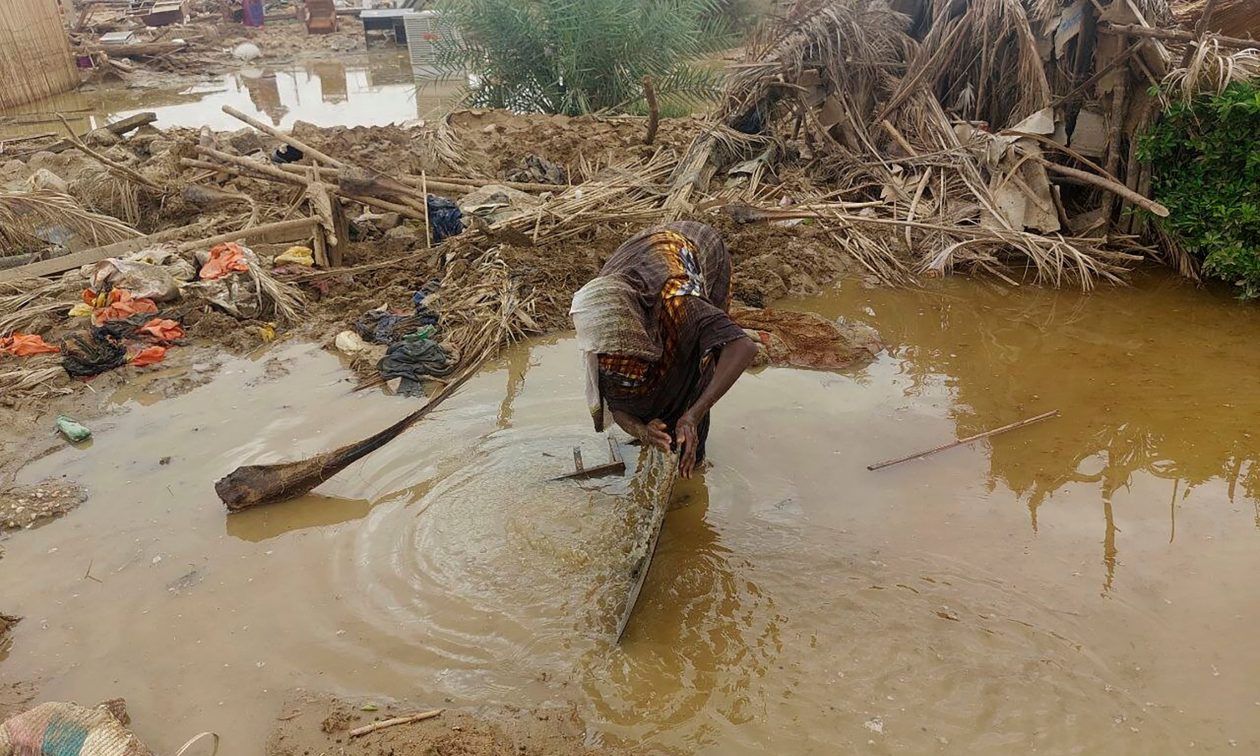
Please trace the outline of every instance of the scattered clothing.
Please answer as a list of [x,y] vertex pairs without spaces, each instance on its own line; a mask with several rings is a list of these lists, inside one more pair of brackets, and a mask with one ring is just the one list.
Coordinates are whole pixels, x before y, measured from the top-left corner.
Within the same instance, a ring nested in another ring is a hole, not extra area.
[[217,245],[210,250],[209,258],[198,273],[201,280],[213,280],[221,278],[235,272],[247,272],[249,267],[244,248],[238,244],[229,242]]
[[97,308],[92,315],[93,324],[99,326],[110,321],[129,318],[139,314],[156,313],[158,309],[155,302],[146,298],[135,298],[129,291],[121,289],[113,289],[108,294],[105,306]]
[[[728,316],[732,267],[729,253],[715,228],[697,222],[679,222],[645,231],[624,243],[607,262],[599,275],[575,294],[571,311],[586,369],[588,403],[597,432],[606,426],[606,408],[623,411],[643,420],[660,419],[671,428],[710,383],[719,348],[746,335]],[[709,421],[707,416],[697,425],[700,438],[697,459],[702,459]]]
[[354,330],[367,341],[382,344],[392,344],[406,337],[414,334],[425,325],[415,316],[392,313],[379,309],[365,312],[354,324]]
[[286,143],[276,148],[271,155],[271,160],[274,164],[281,165],[300,161],[304,156],[304,152],[300,149]]
[[126,350],[121,341],[111,336],[105,329],[95,328],[85,332],[77,332],[68,336],[61,347],[63,357],[62,364],[68,374],[73,377],[91,377],[123,365],[126,361]]
[[149,346],[137,352],[129,361],[133,367],[142,367],[162,362],[167,351],[166,347],[160,346]]
[[443,377],[450,374],[456,366],[457,360],[438,343],[426,338],[411,338],[392,344],[378,364],[378,371],[383,379],[403,378],[400,392],[406,395],[413,395],[418,392],[420,382],[426,378]]
[[422,325],[436,325],[439,320],[438,314],[426,305],[426,299],[440,288],[440,282],[435,279],[426,284],[421,290],[414,293],[412,299],[417,322]]
[[70,441],[77,443],[88,439],[91,435],[91,430],[66,415],[57,416],[56,423],[57,430]]
[[185,330],[179,322],[167,319],[154,318],[144,323],[138,330],[138,333],[150,336],[160,342],[171,342],[183,338],[185,334]]
[[450,199],[433,195],[428,195],[426,201],[432,243],[436,244],[447,238],[461,234],[464,228],[462,218],[462,213],[458,205]]
[[49,344],[39,335],[14,332],[11,336],[0,338],[0,350],[17,357],[24,357],[39,354],[60,352],[57,346]]

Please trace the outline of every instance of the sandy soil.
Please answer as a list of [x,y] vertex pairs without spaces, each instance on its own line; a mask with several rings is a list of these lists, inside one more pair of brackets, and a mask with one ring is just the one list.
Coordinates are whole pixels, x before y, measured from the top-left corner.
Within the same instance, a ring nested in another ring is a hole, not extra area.
[[337,754],[341,756],[378,756],[382,754],[427,754],[449,756],[482,756],[514,754],[522,756],[574,756],[615,753],[603,748],[589,748],[584,744],[585,727],[573,711],[534,712],[488,709],[473,711],[446,710],[436,718],[381,729],[367,735],[352,737],[350,731],[368,724],[441,708],[441,704],[415,706],[404,703],[346,699],[298,692],[287,702],[266,747],[267,756],[306,756],[310,754]]

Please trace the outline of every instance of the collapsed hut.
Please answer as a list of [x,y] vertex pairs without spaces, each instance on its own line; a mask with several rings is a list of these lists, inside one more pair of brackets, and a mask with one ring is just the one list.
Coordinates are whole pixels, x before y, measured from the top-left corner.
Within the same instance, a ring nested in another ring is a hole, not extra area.
[[74,89],[81,81],[55,0],[5,0],[0,6],[0,109],[17,106]]
[[722,196],[738,220],[749,222],[803,219],[822,225],[872,273],[890,284],[960,268],[981,269],[1011,281],[1027,277],[1049,283],[1115,281],[1137,260],[1160,256],[1186,274],[1194,274],[1190,258],[1146,220],[1169,212],[1150,198],[1151,172],[1137,157],[1137,136],[1159,109],[1150,89],[1174,83],[1187,88],[1255,74],[1254,66],[1212,64],[1223,53],[1219,39],[1165,31],[1174,20],[1166,0],[894,0],[799,0],[786,11],[782,24],[751,47],[748,60],[738,66],[709,129],[694,143],[675,174],[666,206],[674,217],[695,212],[706,194]]

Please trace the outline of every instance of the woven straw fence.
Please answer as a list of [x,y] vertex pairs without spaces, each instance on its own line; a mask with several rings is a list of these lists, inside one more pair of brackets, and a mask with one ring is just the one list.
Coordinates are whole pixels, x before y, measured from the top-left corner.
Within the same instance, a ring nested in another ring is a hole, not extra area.
[[8,108],[74,89],[81,80],[70,49],[69,41],[54,0],[0,0],[0,109]]

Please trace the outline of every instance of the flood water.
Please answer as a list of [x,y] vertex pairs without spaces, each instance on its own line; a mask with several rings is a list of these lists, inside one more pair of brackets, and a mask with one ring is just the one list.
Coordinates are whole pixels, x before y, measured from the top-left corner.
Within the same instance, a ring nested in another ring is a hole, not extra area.
[[[216,130],[235,130],[244,124],[221,111],[228,104],[266,123],[286,130],[299,120],[326,126],[348,126],[397,124],[434,117],[458,98],[463,81],[416,78],[405,51],[387,49],[348,58],[346,62],[328,59],[308,60],[272,66],[264,63],[245,65],[195,84],[178,88],[127,88],[116,83],[54,97],[4,112],[0,115],[62,112],[77,130],[85,131],[143,111],[155,111],[160,128],[208,126]],[[4,125],[0,118],[0,135],[15,136],[61,130],[60,122]]]
[[[43,700],[127,697],[136,730],[156,751],[169,752],[195,731],[220,731],[226,753],[258,755],[286,692],[296,686],[339,693],[534,707],[577,705],[595,742],[677,753],[1191,753],[1260,751],[1260,610],[1254,578],[1260,569],[1259,310],[1163,276],[1147,276],[1137,286],[1085,295],[952,279],[917,290],[862,289],[855,284],[787,306],[864,320],[879,329],[890,349],[872,364],[843,374],[770,368],[743,378],[717,408],[703,479],[680,484],[638,609],[621,646],[610,643],[604,607],[610,569],[624,553],[625,480],[586,486],[542,482],[569,469],[573,444],[599,460],[601,441],[588,428],[574,343],[563,337],[519,346],[414,430],[301,500],[228,517],[212,492],[211,481],[243,462],[295,457],[366,435],[413,406],[404,399],[353,393],[337,358],[308,346],[281,347],[253,361],[230,361],[216,381],[179,398],[142,404],[143,385],[121,398],[130,410],[99,421],[91,448],[67,449],[27,466],[24,482],[59,473],[87,482],[92,498],[64,519],[8,539],[0,566],[2,609],[23,615],[0,680],[37,680]],[[1061,417],[980,443],[873,473],[865,466],[1054,409]]]

